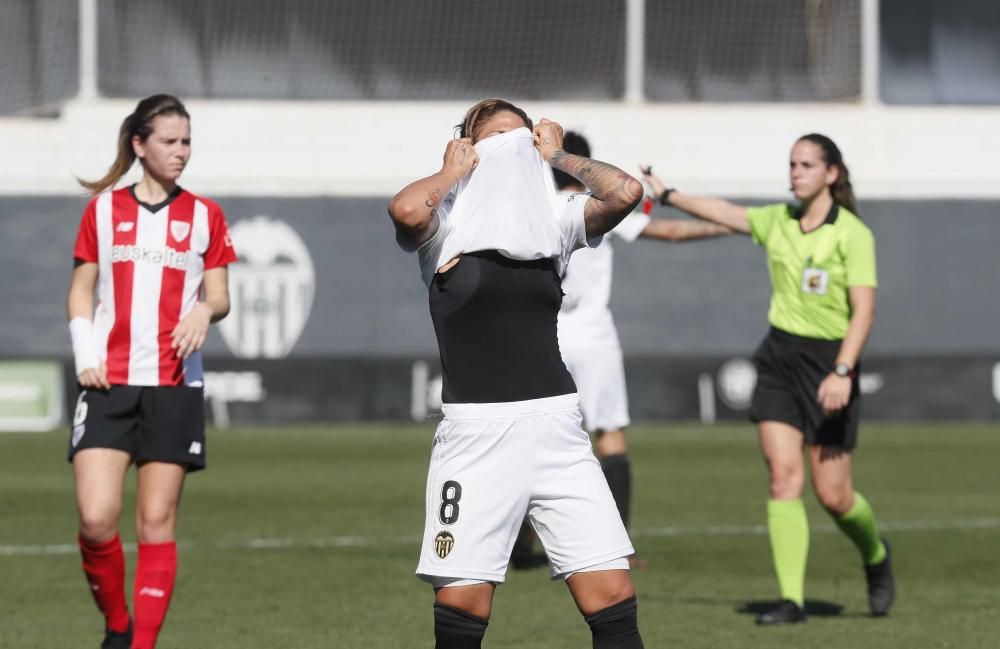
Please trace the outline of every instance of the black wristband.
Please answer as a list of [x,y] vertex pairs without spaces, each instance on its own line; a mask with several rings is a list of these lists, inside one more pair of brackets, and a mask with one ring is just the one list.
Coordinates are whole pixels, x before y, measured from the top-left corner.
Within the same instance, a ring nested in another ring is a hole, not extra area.
[[670,194],[677,190],[673,188],[666,188],[659,197],[659,203],[663,206],[669,206],[670,202],[669,198]]

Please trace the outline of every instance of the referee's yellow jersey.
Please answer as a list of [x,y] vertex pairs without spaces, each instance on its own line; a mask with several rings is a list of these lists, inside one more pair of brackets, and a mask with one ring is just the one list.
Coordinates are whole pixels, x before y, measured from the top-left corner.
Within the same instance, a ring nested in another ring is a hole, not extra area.
[[823,224],[807,234],[801,230],[798,209],[787,203],[748,208],[747,214],[754,242],[765,247],[773,290],[768,317],[772,326],[795,335],[824,340],[840,340],[846,335],[851,313],[848,288],[854,286],[877,287],[874,237],[869,228],[851,211],[834,203]]

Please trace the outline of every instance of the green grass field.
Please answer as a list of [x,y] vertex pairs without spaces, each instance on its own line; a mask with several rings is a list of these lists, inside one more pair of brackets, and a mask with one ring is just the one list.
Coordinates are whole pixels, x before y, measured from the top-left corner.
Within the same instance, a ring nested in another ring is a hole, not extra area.
[[[878,425],[866,425],[855,463],[856,482],[872,503],[894,548],[899,597],[890,618],[868,618],[861,569],[854,549],[808,496],[812,537],[806,595],[814,612],[808,624],[787,628],[756,628],[751,611],[777,596],[764,525],[765,472],[750,425],[703,427],[695,425],[637,426],[630,431],[635,479],[633,541],[650,566],[634,575],[640,599],[640,622],[646,647],[723,648],[983,648],[1000,646],[1000,425]],[[185,491],[179,533],[181,564],[172,607],[159,645],[162,649],[337,648],[432,647],[431,590],[413,577],[423,516],[423,483],[433,426],[363,425],[242,429],[210,433],[208,471],[192,476]],[[70,469],[63,459],[66,433],[0,435],[0,647],[26,649],[97,648],[103,625],[87,592],[74,543],[76,526]],[[590,647],[590,634],[562,584],[550,582],[544,569],[512,573],[499,591],[485,646],[554,649]],[[133,541],[131,480],[123,539]],[[129,580],[136,555],[128,552]]]

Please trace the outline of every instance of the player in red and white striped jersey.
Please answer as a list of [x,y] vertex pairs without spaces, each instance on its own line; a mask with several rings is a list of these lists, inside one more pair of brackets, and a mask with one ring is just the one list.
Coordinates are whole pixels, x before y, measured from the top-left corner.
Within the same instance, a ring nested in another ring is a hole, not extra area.
[[[222,212],[215,203],[186,191],[176,184],[191,154],[190,117],[180,100],[166,94],[144,98],[121,126],[116,162],[101,180],[81,183],[95,194],[83,214],[74,251],[75,262],[67,302],[80,393],[74,417],[69,455],[74,468],[84,570],[96,601],[105,618],[104,649],[152,649],[166,614],[176,574],[175,530],[177,509],[186,473],[205,467],[203,374],[200,349],[211,323],[223,318],[229,311],[227,264],[237,261]],[[139,554],[134,587],[134,624],[125,602],[124,559],[118,534],[124,476],[133,461],[138,466],[137,529]],[[144,175],[137,185],[109,191],[139,158]]]
[[107,364],[107,382],[113,385],[155,386],[200,385],[203,379],[200,350],[185,357],[178,355],[173,342],[173,331],[197,305],[205,271],[222,267],[235,260],[232,246],[227,242],[224,215],[215,203],[194,195],[178,186],[159,204],[151,205],[138,199],[134,186],[103,193],[91,200],[83,217],[74,254],[75,259],[97,265],[99,300],[93,323],[95,353]]

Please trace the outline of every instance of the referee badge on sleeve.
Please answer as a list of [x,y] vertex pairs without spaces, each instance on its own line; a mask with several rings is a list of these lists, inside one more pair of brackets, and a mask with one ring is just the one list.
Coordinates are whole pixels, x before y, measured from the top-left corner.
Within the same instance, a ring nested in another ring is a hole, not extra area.
[[803,270],[801,290],[806,293],[818,295],[826,295],[827,291],[829,276],[827,271],[818,268],[806,266]]
[[454,536],[449,531],[442,531],[437,534],[434,542],[436,554],[442,559],[446,558],[453,549],[455,542]]

